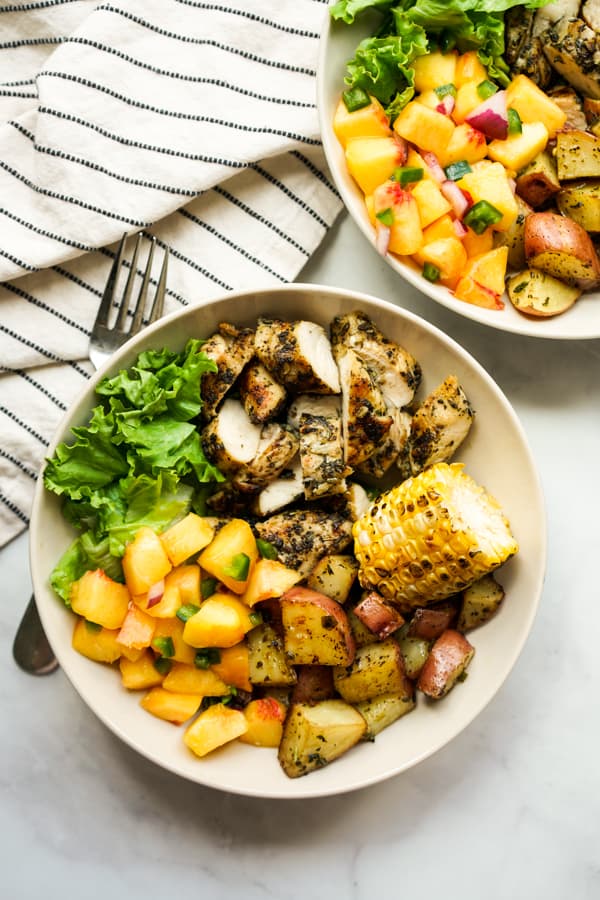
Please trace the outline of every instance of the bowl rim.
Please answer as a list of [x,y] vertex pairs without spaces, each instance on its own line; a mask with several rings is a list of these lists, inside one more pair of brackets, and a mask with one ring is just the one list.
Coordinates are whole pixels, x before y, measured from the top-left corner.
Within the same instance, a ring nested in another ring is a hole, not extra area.
[[[581,318],[585,322],[585,313],[580,311],[597,303],[600,310],[600,290],[586,293],[566,312],[554,317],[539,317],[527,316],[514,309],[508,297],[504,294],[505,310],[490,310],[456,299],[446,287],[428,282],[414,269],[390,253],[381,257],[395,272],[423,295],[459,316],[506,333],[548,340],[592,340],[600,338],[600,311],[592,329],[578,323]],[[342,165],[343,152],[332,126],[333,116],[329,94],[333,86],[327,77],[330,47],[336,33],[349,34],[353,30],[360,33],[355,42],[355,47],[362,36],[361,29],[371,18],[375,20],[376,12],[369,11],[351,26],[333,20],[330,15],[331,4],[327,6],[320,34],[316,78],[316,103],[323,149],[330,173],[346,210],[365,238],[372,252],[376,253],[373,229],[368,219],[362,194]],[[340,88],[344,73],[340,70]]]
[[[358,772],[345,787],[320,785],[318,781],[303,778],[290,780],[289,789],[266,789],[249,784],[242,789],[238,784],[215,783],[202,774],[208,771],[199,765],[197,777],[171,761],[166,761],[112,720],[110,711],[90,698],[72,671],[71,661],[75,655],[70,647],[58,645],[53,648],[63,672],[84,703],[109,730],[140,755],[163,769],[194,783],[243,796],[267,799],[309,799],[348,793],[383,781],[408,770],[436,753],[464,731],[492,700],[503,686],[515,665],[530,635],[540,604],[546,571],[547,549],[547,528],[545,502],[541,480],[527,436],[515,410],[498,384],[472,354],[446,333],[420,316],[388,301],[366,293],[327,285],[296,282],[286,285],[231,292],[170,313],[132,338],[98,369],[74,399],[56,427],[46,455],[51,457],[58,443],[69,436],[72,414],[89,395],[88,413],[96,384],[106,374],[118,371],[123,359],[138,354],[137,345],[149,343],[155,334],[174,321],[197,315],[199,309],[216,306],[225,300],[234,301],[249,297],[292,295],[304,292],[348,299],[357,308],[364,304],[387,311],[414,325],[464,359],[496,396],[510,419],[532,476],[530,487],[539,512],[540,544],[542,552],[536,562],[535,589],[524,626],[503,659],[504,665],[501,676],[494,684],[493,689],[479,699],[465,716],[438,741],[402,765],[384,768],[373,775]],[[34,592],[41,599],[38,608],[42,623],[51,641],[53,629],[46,610],[52,592],[47,583],[48,573],[41,571],[41,561],[36,555],[36,536],[40,527],[44,498],[47,494],[41,475],[42,467],[36,485],[32,506],[29,533],[29,560]]]

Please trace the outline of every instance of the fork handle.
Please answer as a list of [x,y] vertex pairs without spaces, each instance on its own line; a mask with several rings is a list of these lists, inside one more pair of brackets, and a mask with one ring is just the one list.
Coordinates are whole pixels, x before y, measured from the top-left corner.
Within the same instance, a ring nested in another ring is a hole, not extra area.
[[59,664],[49,643],[43,628],[35,602],[34,596],[32,595],[21,621],[13,643],[13,657],[21,669],[30,674],[37,675],[44,675],[52,673],[57,669]]

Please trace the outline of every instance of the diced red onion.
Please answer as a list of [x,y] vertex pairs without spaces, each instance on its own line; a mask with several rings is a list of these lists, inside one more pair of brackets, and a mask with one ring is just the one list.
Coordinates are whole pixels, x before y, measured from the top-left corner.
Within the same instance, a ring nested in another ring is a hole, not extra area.
[[436,107],[436,111],[449,117],[453,111],[455,107],[455,98],[450,94],[446,94],[443,98],[440,103]]
[[466,118],[466,122],[472,127],[480,131],[488,138],[504,140],[508,135],[508,123],[506,91],[498,91],[477,106]]
[[444,196],[451,204],[454,212],[457,218],[461,219],[469,207],[469,201],[459,186],[454,181],[446,180],[441,185],[441,191]]
[[433,178],[441,184],[446,180],[446,175],[435,154],[430,151],[426,151],[422,153],[422,155],[424,161],[428,167]]
[[455,219],[453,222],[453,227],[457,237],[461,239],[468,233],[468,229],[460,219]]
[[148,590],[147,607],[149,609],[161,602],[165,588],[165,582],[163,578],[160,581],[151,586],[149,590]]
[[383,256],[387,254],[389,246],[391,234],[391,229],[387,226],[377,221],[376,226],[376,231],[375,246],[378,252]]

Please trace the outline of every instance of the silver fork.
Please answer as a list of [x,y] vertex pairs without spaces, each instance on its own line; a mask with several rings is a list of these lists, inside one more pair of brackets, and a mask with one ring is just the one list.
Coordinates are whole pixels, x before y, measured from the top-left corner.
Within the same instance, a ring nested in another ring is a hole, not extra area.
[[[132,309],[130,304],[137,268],[137,264],[142,237],[141,232],[137,238],[125,288],[120,300],[115,302],[120,271],[125,267],[124,258],[127,234],[123,235],[109,274],[90,338],[89,357],[96,370],[121,346],[131,337],[162,316],[165,297],[168,260],[168,249],[165,253],[154,298],[148,317],[144,320],[154,254],[155,243],[153,238],[149,251],[140,289]],[[22,670],[35,675],[46,675],[56,670],[58,662],[44,632],[33,595],[28,604],[15,636],[13,644],[13,657]],[[118,307],[114,323],[109,325],[114,306]]]

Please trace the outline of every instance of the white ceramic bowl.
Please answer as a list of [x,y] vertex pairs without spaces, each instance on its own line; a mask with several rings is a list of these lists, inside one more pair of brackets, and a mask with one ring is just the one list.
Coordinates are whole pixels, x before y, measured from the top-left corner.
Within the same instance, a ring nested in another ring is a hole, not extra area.
[[[356,47],[362,39],[370,35],[381,20],[374,13],[360,18],[351,26],[334,22],[327,13],[321,35],[317,76],[317,99],[321,134],[326,157],[334,180],[345,206],[371,246],[370,252],[377,252],[374,247],[374,230],[367,213],[362,192],[348,173],[343,150],[333,130],[334,112],[343,90],[347,62],[354,57]],[[391,254],[387,254],[386,260],[395,272],[430,298],[460,315],[500,330],[542,338],[561,339],[584,339],[600,337],[600,292],[587,292],[564,314],[546,319],[527,317],[516,311],[506,296],[504,310],[489,310],[458,300],[445,287],[430,283],[415,270]],[[428,315],[425,305],[422,314]]]
[[506,601],[495,619],[471,635],[477,651],[467,680],[436,705],[420,702],[416,710],[387,729],[374,742],[357,746],[330,766],[293,781],[284,776],[273,750],[233,744],[204,759],[195,758],[183,744],[182,730],[157,719],[140,708],[139,696],[121,688],[119,672],[79,656],[70,646],[74,619],[50,589],[48,579],[53,567],[75,535],[62,517],[59,498],[45,491],[40,478],[35,496],[30,531],[31,566],[35,593],[44,627],[63,669],[85,703],[117,735],[137,751],[170,771],[196,782],[240,794],[280,798],[311,797],[349,791],[400,773],[437,751],[467,726],[492,698],[509,674],[527,638],[541,593],[545,564],[545,515],[536,467],[518,418],[494,381],[464,349],[437,329],[412,314],[366,295],[311,285],[292,285],[263,291],[229,294],[221,299],[171,315],[147,329],[118,352],[106,368],[98,372],[64,418],[48,453],[52,454],[58,441],[68,440],[71,426],[85,423],[94,404],[93,391],[99,378],[131,364],[140,351],[153,347],[181,349],[190,336],[208,337],[222,320],[250,326],[259,314],[308,319],[327,325],[333,316],[356,309],[363,309],[387,335],[408,348],[422,364],[424,373],[422,397],[452,372],[460,380],[476,412],[475,424],[456,458],[465,463],[466,471],[496,495],[508,516],[521,550],[501,571],[499,578],[506,591]]

